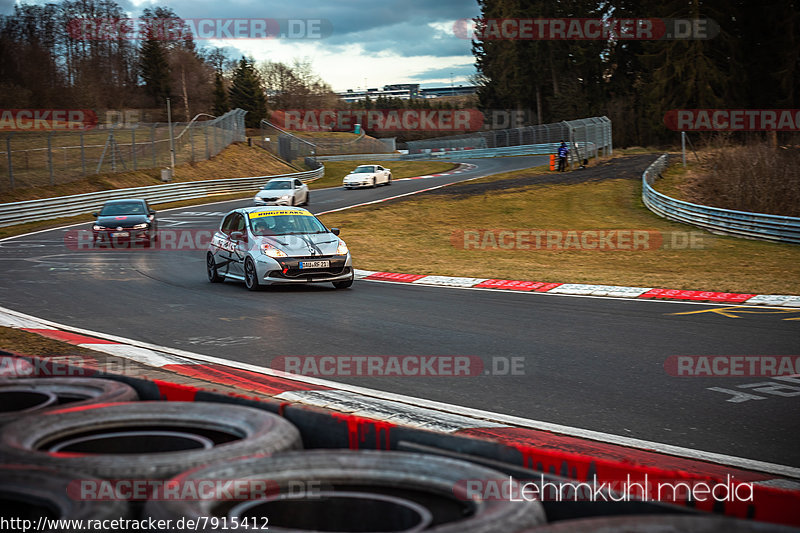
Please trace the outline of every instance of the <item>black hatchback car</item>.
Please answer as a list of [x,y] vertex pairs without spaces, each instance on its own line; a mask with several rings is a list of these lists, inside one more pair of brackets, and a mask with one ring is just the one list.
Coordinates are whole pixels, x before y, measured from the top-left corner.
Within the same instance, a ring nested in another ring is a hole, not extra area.
[[93,232],[93,239],[95,243],[101,242],[134,244],[139,243],[148,245],[157,239],[157,227],[156,212],[150,208],[146,200],[142,199],[107,200],[100,212],[92,213],[97,219],[92,228]]

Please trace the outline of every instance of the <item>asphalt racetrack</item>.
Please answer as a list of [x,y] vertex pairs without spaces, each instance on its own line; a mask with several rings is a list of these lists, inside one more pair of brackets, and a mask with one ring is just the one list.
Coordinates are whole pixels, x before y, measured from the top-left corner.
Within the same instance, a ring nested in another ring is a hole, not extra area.
[[[161,345],[267,367],[275,357],[300,355],[471,356],[480,358],[489,370],[515,358],[523,364],[518,375],[483,375],[464,377],[367,377],[327,378],[354,385],[569,426],[800,468],[800,410],[800,378],[679,378],[668,375],[663,366],[668,357],[678,355],[800,355],[800,322],[775,313],[748,313],[735,318],[713,311],[725,306],[429,287],[357,280],[350,290],[334,290],[330,284],[271,288],[251,293],[239,283],[210,284],[205,277],[205,250],[171,251],[73,251],[65,245],[66,228],[0,241],[0,306],[61,323]],[[338,188],[312,191],[310,210],[317,213],[480,176],[547,163],[546,156],[469,160],[478,168],[450,176],[396,182],[390,187],[348,191]],[[159,212],[160,229],[214,229],[228,209],[252,204],[248,199]]]

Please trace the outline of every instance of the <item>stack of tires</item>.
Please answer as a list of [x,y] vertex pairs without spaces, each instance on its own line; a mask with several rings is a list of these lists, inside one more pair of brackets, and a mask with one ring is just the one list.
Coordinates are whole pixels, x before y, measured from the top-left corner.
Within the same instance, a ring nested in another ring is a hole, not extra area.
[[135,389],[118,381],[95,378],[0,378],[0,519],[50,519],[77,520],[151,519],[161,531],[380,532],[494,533],[577,531],[696,531],[780,531],[775,526],[704,516],[607,517],[547,523],[544,506],[538,501],[460,497],[457,488],[467,482],[483,483],[505,480],[510,494],[520,491],[517,482],[502,472],[467,461],[426,454],[391,451],[328,449],[304,450],[299,429],[282,417],[254,407],[214,402],[139,401]]
[[453,488],[465,480],[502,479],[504,474],[469,462],[422,454],[388,451],[304,450],[299,430],[282,417],[254,407],[208,402],[137,401],[135,390],[121,382],[95,378],[23,378],[0,380],[0,518],[98,519],[145,518],[167,521],[173,531],[186,531],[186,519],[196,520],[194,531],[227,531],[234,529],[280,531],[346,531],[517,532],[546,523],[539,502],[469,501],[457,498]]

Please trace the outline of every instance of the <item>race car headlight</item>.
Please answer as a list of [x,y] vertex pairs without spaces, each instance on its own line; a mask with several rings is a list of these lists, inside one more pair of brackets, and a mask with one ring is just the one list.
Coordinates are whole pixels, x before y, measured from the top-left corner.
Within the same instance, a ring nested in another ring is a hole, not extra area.
[[102,226],[94,224],[92,229],[95,231],[99,231],[105,229]]
[[132,227],[132,229],[147,229],[149,226],[149,224],[145,223],[140,223],[142,224],[137,224]]
[[263,254],[273,258],[283,257],[287,257],[287,254],[283,251],[267,243],[261,245],[261,249]]
[[340,240],[339,241],[339,242],[336,253],[338,255],[346,255],[350,252],[347,246],[344,241]]

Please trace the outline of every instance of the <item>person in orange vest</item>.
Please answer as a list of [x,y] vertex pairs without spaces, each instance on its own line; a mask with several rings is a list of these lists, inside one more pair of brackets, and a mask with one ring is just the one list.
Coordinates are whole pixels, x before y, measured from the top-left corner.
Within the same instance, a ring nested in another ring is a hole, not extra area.
[[561,141],[561,145],[558,149],[558,171],[561,172],[566,170],[568,153],[569,149],[564,141]]

